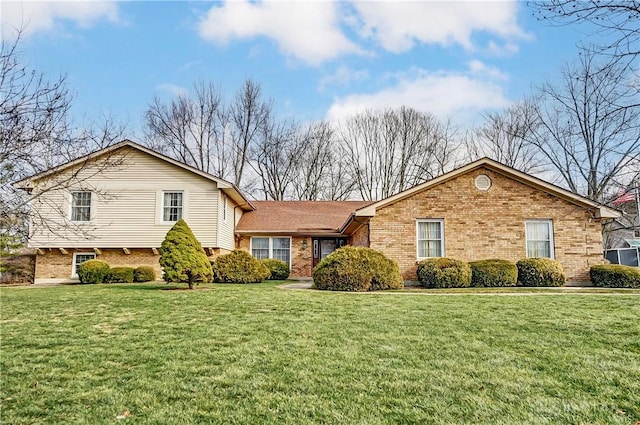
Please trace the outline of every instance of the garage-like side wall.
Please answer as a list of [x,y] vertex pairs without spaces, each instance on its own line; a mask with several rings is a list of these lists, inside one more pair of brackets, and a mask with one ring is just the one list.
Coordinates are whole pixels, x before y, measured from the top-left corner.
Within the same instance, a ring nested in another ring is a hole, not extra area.
[[[291,236],[291,265],[290,278],[312,277],[312,259],[311,236]],[[250,242],[251,236],[238,236],[236,247],[250,252]],[[270,236],[280,236],[278,235],[267,235]]]
[[[562,263],[569,281],[588,281],[589,266],[603,263],[601,221],[592,217],[593,212],[543,191],[519,182],[488,169],[478,169],[459,176],[413,195],[408,198],[378,209],[369,224],[370,248],[378,249],[399,263],[404,279],[415,281],[417,256],[416,247],[416,219],[444,219],[445,256],[467,261],[494,258],[506,259],[514,262],[526,257],[525,220],[548,219],[553,220],[555,259]],[[485,174],[491,178],[492,186],[487,192],[475,188],[474,178],[480,174]]]

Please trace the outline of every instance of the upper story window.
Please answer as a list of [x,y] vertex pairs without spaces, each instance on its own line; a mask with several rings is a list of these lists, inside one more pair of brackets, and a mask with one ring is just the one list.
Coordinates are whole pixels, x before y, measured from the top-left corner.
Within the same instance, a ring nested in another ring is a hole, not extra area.
[[183,192],[179,191],[174,191],[170,192],[163,192],[163,213],[162,217],[164,222],[174,222],[180,220],[183,216]]
[[553,233],[552,220],[531,220],[525,222],[526,232],[526,247],[527,257],[548,258],[554,258]]
[[444,233],[443,220],[439,219],[425,219],[423,220],[417,220],[417,230],[416,234],[417,238],[417,255],[418,259],[438,257],[442,257],[444,254]]
[[91,205],[92,193],[85,191],[80,191],[76,192],[71,192],[71,221],[76,221],[80,222],[85,221],[91,221]]

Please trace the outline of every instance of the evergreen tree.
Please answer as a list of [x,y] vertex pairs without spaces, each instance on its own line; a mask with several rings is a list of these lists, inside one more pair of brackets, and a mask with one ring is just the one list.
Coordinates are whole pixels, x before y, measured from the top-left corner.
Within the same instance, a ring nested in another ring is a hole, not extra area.
[[193,289],[195,283],[200,282],[212,282],[212,272],[211,265],[204,250],[185,221],[181,218],[167,233],[161,247],[160,264],[164,269],[165,274],[164,279],[168,282],[188,282],[189,289]]

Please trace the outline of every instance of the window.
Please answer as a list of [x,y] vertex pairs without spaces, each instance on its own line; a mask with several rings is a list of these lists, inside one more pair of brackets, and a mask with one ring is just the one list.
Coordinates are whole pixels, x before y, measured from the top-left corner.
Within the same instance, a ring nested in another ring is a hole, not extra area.
[[441,257],[444,255],[444,237],[443,220],[417,220],[417,257],[420,259],[424,258]]
[[91,220],[91,192],[71,192],[71,221],[78,221],[78,222]]
[[95,253],[74,253],[73,255],[72,274],[73,277],[77,277],[77,267],[82,263],[88,260],[91,260],[96,258],[96,257]]
[[227,219],[227,196],[225,195],[223,195],[223,206],[222,210],[223,220],[226,221]]
[[254,257],[258,259],[263,259],[267,258],[278,259],[283,261],[290,265],[290,256],[291,238],[287,237],[251,237],[251,252]]
[[552,221],[550,220],[533,220],[525,222],[526,230],[526,245],[527,257],[554,258],[553,236]]
[[164,192],[163,199],[163,222],[174,222],[180,220],[183,216],[183,192]]
[[252,238],[251,241],[252,250],[252,254],[255,258],[260,259],[264,259],[269,258],[269,238]]

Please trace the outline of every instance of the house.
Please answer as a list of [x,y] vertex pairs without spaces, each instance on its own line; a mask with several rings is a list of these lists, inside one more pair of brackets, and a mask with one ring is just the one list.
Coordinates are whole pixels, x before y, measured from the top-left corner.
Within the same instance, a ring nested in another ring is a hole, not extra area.
[[[72,277],[79,262],[92,258],[102,258],[114,266],[152,264],[159,270],[158,249],[167,231],[178,218],[185,218],[211,258],[235,248],[245,249],[258,258],[279,258],[290,264],[292,277],[310,277],[316,263],[342,245],[371,246],[397,261],[405,280],[416,280],[416,263],[423,258],[446,256],[468,261],[491,258],[514,260],[532,256],[554,258],[562,263],[570,281],[587,281],[590,265],[602,264],[602,224],[620,216],[619,212],[487,158],[479,160],[380,201],[249,201],[232,184],[128,141],[123,142],[17,183],[18,187],[41,193],[32,206],[35,216],[48,219],[32,221],[33,230],[29,245],[39,251],[36,260],[36,279]],[[59,223],[60,232],[40,223]],[[55,185],[62,180],[72,184]]]
[[167,232],[179,218],[185,218],[211,259],[222,252],[229,252],[235,248],[234,229],[243,213],[255,209],[239,190],[230,183],[160,154],[130,141],[126,140],[114,145],[13,184],[36,195],[32,204],[29,246],[37,249],[35,279],[68,279],[76,276],[76,268],[82,261],[97,258],[107,261],[113,266],[153,265],[161,277],[158,250]]

